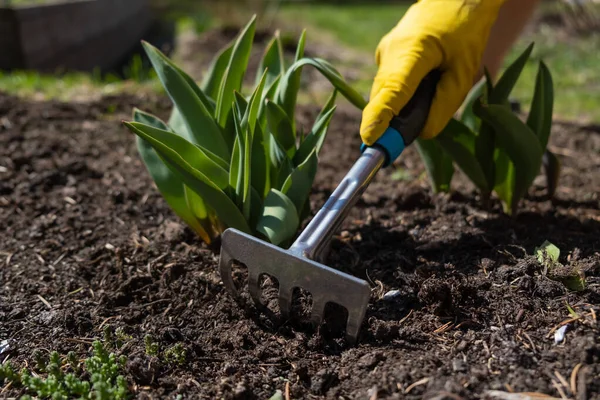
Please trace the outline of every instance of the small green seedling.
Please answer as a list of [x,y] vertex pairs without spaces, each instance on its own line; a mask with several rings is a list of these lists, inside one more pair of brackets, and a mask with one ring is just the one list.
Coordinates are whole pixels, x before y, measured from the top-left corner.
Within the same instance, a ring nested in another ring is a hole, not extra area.
[[455,163],[480,191],[483,203],[487,207],[491,194],[495,193],[502,202],[504,212],[515,216],[520,201],[525,195],[543,165],[547,180],[548,196],[552,197],[556,189],[560,168],[559,159],[547,149],[551,129],[554,97],[552,77],[546,65],[541,60],[539,64],[531,107],[527,120],[523,122],[511,109],[508,98],[520,75],[533,49],[533,42],[504,72],[495,85],[487,73],[485,78],[474,87],[465,101],[460,118],[453,118],[441,133],[432,140],[416,140],[417,147],[424,162],[434,192],[449,191]]
[[586,281],[583,275],[576,266],[564,266],[559,262],[560,250],[557,246],[546,240],[543,244],[535,249],[535,254],[539,263],[543,265],[545,273],[549,278],[560,282],[570,290],[577,291],[585,290]]
[[178,365],[180,366],[184,364],[185,360],[186,360],[187,352],[185,348],[181,343],[178,343],[173,346],[168,348],[164,352],[164,358],[167,363]]
[[539,262],[547,268],[550,269],[555,266],[558,262],[560,255],[560,250],[558,247],[546,240],[543,244],[535,249],[536,256]]
[[[200,86],[155,47],[144,41],[143,45],[160,80],[175,106],[167,123],[139,109],[134,110],[133,121],[124,123],[137,137],[137,146],[142,159],[163,197],[178,216],[209,245],[229,226],[277,245],[284,245],[294,236],[302,221],[310,212],[309,195],[316,172],[318,159],[335,107],[336,93],[341,93],[353,104],[363,107],[365,102],[361,95],[349,86],[331,64],[321,59],[304,57],[305,32],[300,36],[294,62],[288,67],[284,61],[281,39],[277,33],[270,41],[260,62],[253,88],[249,94],[242,94],[242,84],[247,68],[255,32],[255,15],[237,37],[216,55]],[[301,71],[305,65],[314,67],[333,84],[334,90],[307,135],[297,129],[295,119],[295,107],[300,86]]]
[[125,357],[119,358],[106,350],[101,342],[95,341],[93,345],[93,355],[84,361],[85,368],[83,372],[78,359],[71,351],[64,360],[60,357],[59,353],[55,351],[51,353],[47,361],[40,352],[33,353],[39,372],[47,373],[45,377],[38,373],[32,374],[28,369],[22,369],[19,373],[15,372],[9,360],[0,366],[0,384],[9,382],[13,385],[25,388],[27,394],[22,398],[30,398],[31,394],[35,394],[39,399],[59,400],[72,398],[102,400],[117,400],[129,398],[127,381],[119,374],[125,363]]
[[151,335],[146,334],[144,337],[145,353],[150,356],[158,356],[159,350],[159,344],[152,339]]

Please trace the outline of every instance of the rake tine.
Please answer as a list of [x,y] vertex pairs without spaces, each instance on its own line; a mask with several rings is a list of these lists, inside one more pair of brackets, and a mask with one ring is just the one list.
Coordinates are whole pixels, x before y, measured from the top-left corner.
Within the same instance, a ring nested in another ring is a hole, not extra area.
[[317,298],[313,295],[313,301],[311,313],[311,320],[314,325],[317,326],[322,322],[326,303],[323,299]]
[[248,289],[251,296],[255,303],[258,305],[262,304],[261,299],[261,290],[259,286],[259,273],[250,270],[249,267],[248,276]]

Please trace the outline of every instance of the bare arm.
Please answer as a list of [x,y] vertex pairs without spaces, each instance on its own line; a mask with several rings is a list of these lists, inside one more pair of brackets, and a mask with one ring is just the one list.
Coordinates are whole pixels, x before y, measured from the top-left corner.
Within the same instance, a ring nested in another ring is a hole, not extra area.
[[483,76],[483,66],[486,66],[493,78],[495,78],[503,63],[505,56],[521,34],[524,28],[531,18],[540,0],[507,0],[500,10],[495,23],[492,28],[485,52],[483,56],[482,65],[476,80],[477,81]]

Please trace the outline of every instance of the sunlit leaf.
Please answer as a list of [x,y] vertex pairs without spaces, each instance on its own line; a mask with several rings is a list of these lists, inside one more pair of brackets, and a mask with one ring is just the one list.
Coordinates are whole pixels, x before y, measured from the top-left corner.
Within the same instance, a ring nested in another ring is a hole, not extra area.
[[293,125],[283,109],[274,102],[269,100],[267,100],[266,112],[269,130],[281,148],[287,155],[289,158],[293,157],[296,151],[296,138],[293,129]]
[[414,142],[423,161],[434,193],[443,192],[449,192],[451,182],[454,172],[454,168],[452,158],[444,151],[439,142],[433,139],[424,140],[418,137]]
[[508,98],[521,74],[522,71],[532,51],[534,45],[532,42],[519,56],[519,57],[508,66],[498,81],[494,86],[493,90],[489,97],[490,104],[503,104]]
[[265,85],[268,87],[284,72],[285,68],[283,54],[283,50],[279,31],[276,31],[273,37],[267,46],[263,57],[260,62],[256,74],[255,85],[259,85],[263,73],[266,71],[266,81]]
[[252,16],[252,18],[242,31],[235,42],[229,62],[217,97],[216,118],[220,126],[225,126],[228,114],[231,110],[235,91],[240,91],[244,76],[247,68],[255,32],[256,20],[256,16]]
[[235,41],[232,40],[229,44],[218,52],[211,62],[201,85],[202,90],[211,98],[216,101],[222,81],[222,80],[230,60]]
[[307,200],[316,174],[318,162],[316,148],[313,148],[313,150],[303,163],[297,166],[287,178],[282,187],[281,191],[290,198],[299,212],[303,210],[304,205]]
[[227,170],[207,156],[206,151],[194,145],[183,138],[171,132],[138,122],[125,123],[135,133],[140,136],[151,144],[153,148],[158,149],[165,154],[167,149],[174,152],[189,163],[191,167],[200,171],[205,175],[210,177],[211,181],[215,183],[217,187],[223,189],[227,187],[229,183]]
[[293,202],[284,194],[280,191],[272,188],[265,199],[262,215],[258,222],[256,229],[268,238],[271,243],[278,245],[294,236],[299,225],[298,215]]
[[[281,107],[292,123],[292,131],[295,131],[295,108],[297,100],[297,95],[300,87],[301,75],[301,66],[294,69],[292,68],[288,69],[286,73],[281,79],[276,97],[277,104]],[[304,52],[306,37],[306,30],[303,30],[298,43],[296,51],[295,62],[297,62],[304,57]]]
[[319,58],[304,58],[295,62],[287,71],[280,84],[279,96],[284,96],[288,89],[290,79],[293,74],[304,66],[309,65],[315,67],[324,77],[328,79],[335,89],[345,97],[348,101],[361,110],[366,106],[367,102],[359,93],[346,82],[338,71],[328,62]]
[[[185,185],[189,187],[201,196],[209,207],[214,210],[217,216],[226,226],[235,228],[247,233],[252,233],[242,214],[231,200],[205,173],[191,166],[185,157],[183,157],[174,150],[159,143],[151,143],[161,159],[179,178]],[[124,123],[127,127],[137,134],[143,136],[146,140],[148,138],[138,126],[142,124],[125,122]]]
[[202,101],[194,87],[190,85],[191,78],[187,76],[156,48],[144,41],[144,47],[162,83],[173,102],[178,109],[186,126],[189,141],[206,149],[223,159],[227,159],[229,155],[229,149],[220,129],[207,108]]
[[335,91],[316,119],[311,131],[302,142],[293,158],[294,166],[304,162],[313,149],[316,149],[316,154],[318,155],[322,147],[327,134],[329,124],[332,118],[336,108],[334,104],[335,96]]
[[[207,213],[205,206],[203,211],[190,209],[185,198],[185,187],[183,183],[163,162],[148,141],[139,136],[136,136],[136,143],[138,151],[149,173],[162,196],[173,211],[180,218],[207,243],[211,243],[211,236],[207,233],[208,227],[203,225],[194,211],[198,211],[199,216]],[[163,121],[152,115],[134,108],[134,121],[139,122],[156,127],[158,129],[169,129]]]
[[457,120],[451,119],[445,128],[436,138],[442,148],[454,161],[458,166],[480,190],[484,192],[488,190],[486,178],[480,164],[474,154],[475,141],[476,136],[468,127]]
[[531,107],[527,120],[527,124],[537,136],[540,142],[542,149],[546,148],[550,134],[552,123],[553,106],[554,98],[552,77],[546,65],[542,61],[539,64]]

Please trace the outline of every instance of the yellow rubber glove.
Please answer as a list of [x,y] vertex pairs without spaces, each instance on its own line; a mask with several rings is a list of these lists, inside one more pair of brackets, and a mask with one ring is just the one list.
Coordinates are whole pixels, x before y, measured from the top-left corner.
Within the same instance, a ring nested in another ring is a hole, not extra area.
[[492,26],[505,0],[421,0],[412,5],[400,21],[380,42],[376,51],[376,61],[379,68],[373,83],[369,102],[363,111],[360,133],[363,142],[370,146],[380,137],[387,128],[393,116],[397,115],[412,96],[422,79],[433,69],[438,68],[442,73],[430,110],[428,118],[420,137],[428,139],[438,135],[461,105],[474,83]]

